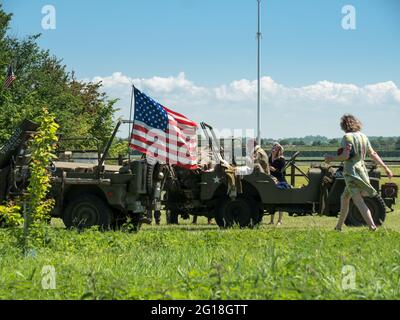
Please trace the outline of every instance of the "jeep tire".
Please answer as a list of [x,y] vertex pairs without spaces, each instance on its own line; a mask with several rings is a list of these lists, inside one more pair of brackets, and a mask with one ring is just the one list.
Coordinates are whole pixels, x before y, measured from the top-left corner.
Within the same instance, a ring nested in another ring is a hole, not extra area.
[[219,227],[224,228],[230,228],[236,225],[242,228],[248,227],[252,227],[260,222],[260,214],[255,202],[252,198],[246,197],[241,197],[234,199],[221,199],[217,208],[216,217],[216,221]]
[[79,229],[85,228],[89,228],[93,226],[98,226],[103,229],[108,229],[112,225],[113,219],[113,213],[110,207],[99,197],[95,195],[89,194],[85,194],[78,196],[76,196],[70,200],[66,208],[64,213],[63,218],[64,223],[67,228],[71,228],[75,227]]
[[[386,208],[385,204],[383,200],[379,195],[375,197],[365,197],[364,200],[366,204],[370,210],[374,221],[377,226],[382,225],[385,220],[386,216]],[[359,227],[367,225],[363,217],[354,203],[351,200],[348,217],[344,223],[348,226]]]

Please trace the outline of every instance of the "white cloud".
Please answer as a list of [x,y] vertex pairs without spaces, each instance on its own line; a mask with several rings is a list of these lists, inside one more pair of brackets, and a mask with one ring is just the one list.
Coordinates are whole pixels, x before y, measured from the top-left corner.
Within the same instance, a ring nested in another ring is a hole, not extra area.
[[[366,126],[367,133],[378,135],[400,135],[400,90],[394,82],[390,81],[360,86],[352,84],[336,83],[324,80],[307,86],[299,87],[288,87],[275,82],[271,77],[262,77],[261,82],[263,114],[263,134],[270,137],[299,136],[309,134],[321,134],[329,136],[337,136],[341,134],[337,123],[341,113],[354,113],[362,119]],[[129,113],[129,101],[132,83],[161,103],[177,111],[198,122],[203,121],[208,122],[219,128],[236,128],[249,129],[255,127],[256,115],[257,81],[244,79],[235,81],[215,87],[206,87],[198,86],[186,78],[183,72],[174,77],[132,78],[117,71],[110,76],[104,77],[95,77],[90,81],[97,82],[102,81],[104,90],[111,98],[120,98],[119,106],[121,110],[119,115],[126,118]]]
[[364,86],[364,93],[368,100],[369,104],[382,104],[386,103],[395,102],[400,103],[399,94],[400,96],[400,90],[392,80],[387,82],[380,83]]
[[341,104],[341,105],[350,103],[359,95],[360,89],[356,86],[352,84],[343,84],[330,82],[325,80],[312,85],[299,88],[295,89],[296,95],[293,97],[296,99],[300,98],[305,100],[334,103]]

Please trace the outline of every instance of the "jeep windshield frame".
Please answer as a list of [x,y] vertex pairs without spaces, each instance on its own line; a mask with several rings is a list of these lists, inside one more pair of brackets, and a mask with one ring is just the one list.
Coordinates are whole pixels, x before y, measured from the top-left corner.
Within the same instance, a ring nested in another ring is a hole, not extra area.
[[221,146],[217,137],[213,129],[213,127],[204,122],[201,122],[200,124],[206,138],[208,142],[210,150],[212,151],[214,158],[217,163],[220,163],[222,159],[223,161],[224,159],[224,150],[222,146]]

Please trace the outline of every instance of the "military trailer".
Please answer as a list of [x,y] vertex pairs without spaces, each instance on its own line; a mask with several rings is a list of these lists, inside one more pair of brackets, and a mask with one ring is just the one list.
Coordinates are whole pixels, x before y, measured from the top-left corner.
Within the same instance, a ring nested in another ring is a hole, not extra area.
[[[153,210],[159,209],[162,184],[165,179],[163,171],[165,168],[157,164],[150,164],[144,159],[137,159],[116,165],[109,165],[105,164],[109,150],[121,125],[130,121],[120,121],[116,126],[112,135],[102,150],[97,150],[98,158],[95,162],[91,161],[74,161],[70,151],[65,151],[58,153],[58,160],[48,165],[52,173],[52,186],[49,196],[55,199],[55,206],[51,216],[61,218],[67,228],[76,227],[81,228],[95,226],[106,228],[120,225],[129,217],[132,223],[137,227],[144,221],[148,222]],[[0,151],[0,202],[11,199],[21,193],[27,186],[29,179],[29,151],[27,145],[28,140],[37,128],[35,123],[25,120],[18,128],[10,140]],[[84,150],[80,150],[81,155],[88,152]]]
[[24,120],[17,128],[11,137],[0,149],[0,203],[18,196],[26,189],[29,177],[28,164],[29,160],[28,147],[28,141],[38,128],[38,125],[28,120]]
[[[279,189],[275,179],[271,176],[259,171],[255,170],[250,174],[232,179],[232,169],[218,162],[212,169],[191,171],[180,168],[174,168],[174,179],[169,180],[165,202],[166,208],[175,214],[187,214],[200,215],[214,218],[220,227],[229,227],[236,225],[243,227],[253,226],[261,222],[264,215],[282,211],[287,212],[291,215],[297,215],[318,214],[332,216],[337,216],[340,210],[340,198],[345,186],[341,168],[335,168],[324,164],[312,165],[306,173],[298,168],[308,183],[299,188]],[[375,222],[378,226],[384,222],[387,208],[391,209],[397,198],[397,186],[392,184],[380,185],[380,173],[374,165],[369,170],[371,183],[381,195],[374,198],[366,198],[366,203],[371,210]],[[203,123],[202,127],[210,143],[210,148],[215,156],[216,162],[223,157],[223,151],[211,127]],[[352,202],[346,224],[350,226],[361,226],[365,224],[364,220],[355,205]],[[300,153],[296,152],[286,164],[285,170],[295,164],[296,159]]]

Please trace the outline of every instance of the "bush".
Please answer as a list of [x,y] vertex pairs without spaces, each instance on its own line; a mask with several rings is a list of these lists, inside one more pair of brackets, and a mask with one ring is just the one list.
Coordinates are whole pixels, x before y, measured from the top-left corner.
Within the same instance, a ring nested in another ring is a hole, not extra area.
[[[43,227],[50,218],[50,213],[54,204],[54,199],[47,199],[47,195],[51,187],[51,175],[48,169],[50,163],[55,157],[54,152],[58,139],[56,134],[59,127],[55,121],[55,117],[44,108],[41,116],[35,120],[39,125],[38,130],[29,144],[30,160],[29,168],[30,170],[29,184],[25,194],[21,197],[16,199],[13,203],[9,203],[0,207],[0,220],[4,226],[13,227],[21,226],[26,218],[22,238],[21,234],[17,235],[23,246],[24,250],[30,245],[30,242],[42,242],[45,237],[45,232]],[[26,215],[24,216],[24,210],[26,210]]]

